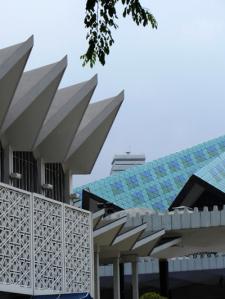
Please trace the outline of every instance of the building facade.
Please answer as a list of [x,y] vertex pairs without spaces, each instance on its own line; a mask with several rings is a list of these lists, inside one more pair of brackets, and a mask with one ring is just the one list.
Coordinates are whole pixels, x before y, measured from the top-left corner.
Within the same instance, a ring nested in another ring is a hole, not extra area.
[[[113,263],[116,256],[120,263],[132,263],[125,267],[125,282],[130,275],[130,285],[137,280],[137,266],[132,266],[135,260],[139,262],[141,285],[145,285],[145,290],[150,289],[146,280],[150,279],[151,271],[157,262],[158,276],[153,276],[161,282],[160,289],[162,295],[169,296],[168,271],[176,271],[171,277],[178,277],[181,271],[190,273],[180,275],[186,278],[196,276],[203,281],[215,277],[215,271],[224,267],[223,263],[225,247],[224,236],[225,206],[225,135],[211,140],[165,157],[141,165],[75,189],[79,193],[84,195],[89,193],[90,199],[98,197],[108,204],[113,204],[124,211],[116,212],[110,216],[110,219],[122,219],[129,212],[129,216],[124,227],[109,246],[111,250],[108,254],[102,246],[99,250],[100,260],[102,265],[112,264],[103,270],[104,287],[108,284],[107,273],[119,273]],[[221,291],[218,287],[219,277],[214,284],[215,291],[221,296]],[[138,299],[137,283],[132,298]],[[129,240],[133,230],[135,236],[129,248]],[[135,235],[139,227],[143,228],[141,235]],[[122,286],[120,290],[120,298],[125,298]],[[130,225],[129,237],[123,240]],[[139,257],[150,257],[147,262]],[[220,275],[224,276],[224,271],[220,270]],[[201,270],[198,275],[192,273]],[[124,286],[124,278],[120,285]],[[105,293],[110,297],[110,291]],[[137,250],[141,245],[143,249]],[[212,296],[207,298],[217,298]],[[210,295],[206,292],[205,296]],[[111,262],[109,257],[111,253]]]
[[7,291],[12,299],[12,293],[34,296],[39,295],[60,295],[74,293],[78,294],[82,299],[82,294],[89,293],[93,294],[93,266],[92,221],[90,212],[69,205],[73,198],[72,185],[72,175],[90,173],[116,116],[124,97],[123,92],[114,97],[90,104],[91,98],[97,85],[97,75],[87,81],[62,88],[58,88],[68,63],[66,57],[57,62],[28,71],[24,71],[25,67],[33,46],[33,36],[24,42],[0,50],[0,203],[1,227],[0,258],[1,262],[0,281],[0,294],[2,298]]
[[145,155],[139,155],[131,154],[130,152],[126,152],[126,154],[116,155],[114,157],[112,162],[112,166],[111,170],[110,175],[120,173],[118,172],[123,171],[135,166],[142,165],[145,163]]

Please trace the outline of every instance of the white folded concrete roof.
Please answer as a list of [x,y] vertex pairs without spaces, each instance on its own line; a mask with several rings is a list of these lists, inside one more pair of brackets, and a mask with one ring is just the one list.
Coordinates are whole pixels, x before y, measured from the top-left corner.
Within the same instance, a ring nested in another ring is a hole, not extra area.
[[75,137],[77,131],[81,121],[97,85],[97,76],[95,76],[88,81],[58,90],[51,106],[49,112],[43,125],[37,141],[35,145],[35,154],[44,158],[45,161],[50,162],[63,162]]
[[126,222],[127,218],[125,217],[118,219],[111,222],[105,223],[103,222],[102,226],[96,228],[93,233],[94,240],[95,246],[107,246],[111,245],[114,239],[122,228],[123,226]]
[[89,105],[92,96],[97,85],[97,75],[87,81],[63,88],[57,90],[60,83],[67,65],[67,59],[66,57],[58,62],[32,70],[23,72],[33,45],[33,37],[29,37],[28,41],[0,50],[0,99],[1,103],[0,116],[0,140],[3,147],[10,146],[13,151],[33,151],[35,158],[41,158],[44,162],[51,163],[61,163],[64,168],[74,174],[90,173],[92,169],[125,95],[122,93],[115,97]]
[[100,221],[103,216],[104,216],[105,212],[105,210],[103,209],[101,210],[100,210],[93,214],[92,215],[93,228],[94,230],[96,226]]
[[1,101],[0,118],[0,129],[5,118],[7,113],[16,89],[18,85],[20,79],[33,46],[33,37],[30,37],[28,40],[22,43],[9,47],[0,50],[0,97]]
[[[89,105],[80,126],[71,146],[68,154],[65,160],[64,167],[66,169],[71,169],[74,174],[87,174],[91,171],[107,136],[115,118],[122,103],[124,98],[124,92],[122,92],[115,97],[95,103]],[[85,163],[82,162],[85,160]]]
[[146,224],[142,224],[142,225],[132,228],[125,232],[121,232],[114,240],[112,244],[113,249],[115,248],[121,252],[128,251],[130,251],[134,245],[146,228],[147,226]]
[[[132,213],[116,213],[112,215],[100,219],[99,225],[104,222],[107,228],[107,222],[116,221],[116,218],[126,214],[126,222],[121,230],[114,231],[114,238],[112,243],[106,242],[102,246],[99,242],[100,261],[104,264],[111,263],[113,258],[120,256],[123,261],[131,262],[131,257],[145,257],[149,256],[160,259],[169,259],[169,258],[186,256],[201,252],[224,252],[225,248],[224,238],[225,228],[225,205],[222,211],[218,210],[216,206],[211,212],[205,207],[202,212],[196,208],[191,212],[188,210],[170,212],[153,214],[151,213],[143,215]],[[138,230],[140,234],[138,237]],[[98,237],[100,238],[101,232]],[[129,246],[133,243],[133,246]]]
[[[32,150],[45,119],[64,72],[67,65],[67,57],[56,63],[33,70],[24,73],[19,84],[5,120],[2,127],[2,132],[4,135],[4,143],[10,144],[14,150],[23,151],[30,151]],[[24,134],[20,133],[24,132]]]
[[132,249],[132,253],[136,254],[136,255],[141,257],[145,257],[149,255],[159,239],[165,234],[165,230],[160,230],[160,231],[152,233],[149,234],[144,237],[136,242],[133,247]]
[[158,256],[157,255],[161,256],[163,251],[167,250],[171,247],[175,246],[181,242],[182,240],[181,236],[176,238],[172,238],[167,241],[164,242],[164,243],[157,246],[152,250],[151,255],[154,257]]

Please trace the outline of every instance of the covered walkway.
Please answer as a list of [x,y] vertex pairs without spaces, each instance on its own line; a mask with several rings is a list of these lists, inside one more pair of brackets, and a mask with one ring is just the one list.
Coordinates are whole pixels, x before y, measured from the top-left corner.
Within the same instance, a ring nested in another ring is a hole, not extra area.
[[168,259],[174,257],[179,257],[201,252],[225,252],[225,246],[224,238],[225,232],[225,208],[220,210],[215,206],[211,212],[205,206],[203,210],[185,208],[182,210],[169,211],[164,213],[155,213],[151,211],[136,210],[136,213],[130,213],[125,210],[104,217],[104,210],[93,215],[93,221],[95,221],[98,214],[98,223],[94,227],[94,241],[95,257],[94,261],[95,267],[95,298],[100,299],[100,265],[113,264],[113,281],[114,299],[123,299],[121,284],[123,285],[123,269],[122,265],[125,263],[131,263],[132,289],[132,299],[139,299],[138,264],[139,258],[152,256],[159,260],[161,292],[164,295],[168,295]]

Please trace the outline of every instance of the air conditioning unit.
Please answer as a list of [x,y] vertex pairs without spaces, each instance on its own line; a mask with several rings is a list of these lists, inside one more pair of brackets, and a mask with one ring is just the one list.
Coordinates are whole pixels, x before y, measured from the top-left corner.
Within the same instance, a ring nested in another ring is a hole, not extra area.
[[20,173],[14,172],[10,174],[10,178],[12,179],[16,179],[20,180],[22,178],[22,174]]
[[43,184],[42,187],[44,190],[53,190],[53,185],[51,184]]

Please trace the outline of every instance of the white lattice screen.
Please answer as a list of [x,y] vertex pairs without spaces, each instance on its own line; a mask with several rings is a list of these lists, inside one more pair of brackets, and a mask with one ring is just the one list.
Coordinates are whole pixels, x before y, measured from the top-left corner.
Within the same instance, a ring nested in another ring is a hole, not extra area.
[[31,259],[32,255],[32,248],[31,246],[32,242],[31,238],[32,234],[31,229],[32,218],[31,214],[32,208],[32,204],[31,197],[29,193],[14,190],[5,186],[0,185],[0,283],[2,291],[10,291],[12,284],[15,292],[22,292],[28,294],[32,291],[33,283],[32,274],[32,263]]
[[58,292],[63,292],[63,205],[57,202],[51,201],[40,197],[34,196],[33,199],[33,204],[34,220],[33,224],[34,230],[34,271],[35,289],[45,293],[49,289]]
[[19,190],[7,185],[0,184],[0,291],[7,291],[28,294],[45,294],[81,292],[90,292],[92,283],[92,257],[91,222],[90,213],[46,198],[39,195]]
[[85,292],[91,284],[91,252],[89,244],[90,236],[90,232],[89,217],[85,212],[66,206],[64,210],[64,221],[65,225],[64,229],[65,247],[65,280],[66,292]]

